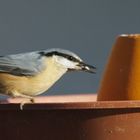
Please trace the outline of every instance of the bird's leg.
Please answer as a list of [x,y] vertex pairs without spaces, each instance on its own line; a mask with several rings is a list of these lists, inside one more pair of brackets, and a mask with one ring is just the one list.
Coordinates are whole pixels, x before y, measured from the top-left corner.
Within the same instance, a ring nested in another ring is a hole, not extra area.
[[[30,96],[27,97],[26,95],[26,97],[24,96],[25,97],[21,96],[19,97],[28,98],[31,103],[35,103],[34,98]],[[20,110],[23,110],[23,106],[27,103],[29,102],[25,101],[22,101],[20,104]]]
[[[31,103],[35,103],[35,101],[33,97],[31,96],[26,95],[16,92],[18,91],[13,91],[15,92],[12,92],[13,97],[20,97],[24,98],[29,99],[29,100]],[[20,104],[20,110],[23,110],[23,106],[27,103],[29,102],[25,101],[22,101]]]

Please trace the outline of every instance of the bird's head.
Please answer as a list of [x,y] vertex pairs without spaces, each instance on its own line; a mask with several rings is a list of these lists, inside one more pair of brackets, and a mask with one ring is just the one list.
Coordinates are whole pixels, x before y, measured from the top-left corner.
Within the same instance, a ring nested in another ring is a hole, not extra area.
[[95,73],[96,71],[96,67],[92,66],[93,65],[89,65],[85,63],[84,63],[82,59],[74,53],[70,51],[61,49],[54,48],[56,49],[52,49],[45,51],[40,52],[40,54],[46,56],[47,58],[51,58],[58,64],[62,67],[67,69],[67,71],[83,71],[91,73]]

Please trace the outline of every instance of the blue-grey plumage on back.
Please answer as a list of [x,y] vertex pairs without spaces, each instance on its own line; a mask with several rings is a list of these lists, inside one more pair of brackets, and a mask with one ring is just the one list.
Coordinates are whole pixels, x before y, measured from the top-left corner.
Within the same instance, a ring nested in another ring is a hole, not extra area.
[[8,73],[16,75],[27,75],[32,76],[36,74],[37,73],[42,70],[43,66],[42,58],[38,52],[28,52],[30,53],[25,53],[12,55],[2,56],[0,58],[0,72]]

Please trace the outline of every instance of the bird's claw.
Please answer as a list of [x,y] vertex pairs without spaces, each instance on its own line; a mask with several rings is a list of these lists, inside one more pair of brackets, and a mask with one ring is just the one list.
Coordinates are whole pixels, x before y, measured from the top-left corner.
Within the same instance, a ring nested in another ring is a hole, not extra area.
[[[20,110],[23,110],[23,106],[27,103],[29,103],[29,102],[25,101],[22,101],[20,104]],[[32,97],[30,100],[30,102],[31,103],[35,103],[35,101]]]

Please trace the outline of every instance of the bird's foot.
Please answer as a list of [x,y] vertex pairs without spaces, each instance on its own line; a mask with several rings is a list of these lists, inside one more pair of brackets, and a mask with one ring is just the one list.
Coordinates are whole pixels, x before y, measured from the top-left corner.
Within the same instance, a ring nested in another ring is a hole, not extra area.
[[23,106],[28,103],[34,103],[35,103],[35,102],[34,98],[30,98],[29,101],[30,102],[26,101],[22,101],[20,104],[20,110],[23,110]]

